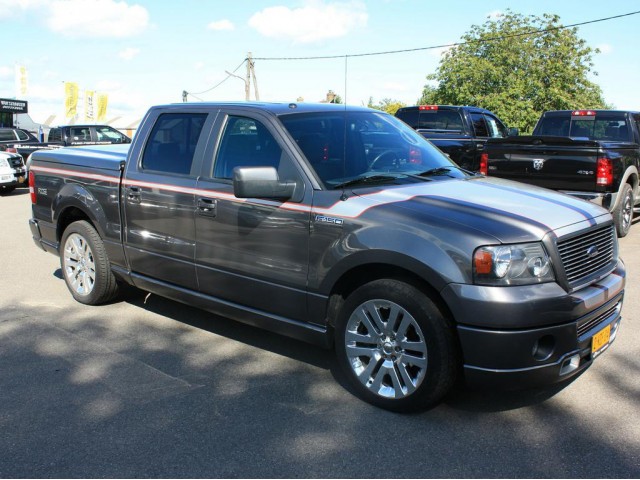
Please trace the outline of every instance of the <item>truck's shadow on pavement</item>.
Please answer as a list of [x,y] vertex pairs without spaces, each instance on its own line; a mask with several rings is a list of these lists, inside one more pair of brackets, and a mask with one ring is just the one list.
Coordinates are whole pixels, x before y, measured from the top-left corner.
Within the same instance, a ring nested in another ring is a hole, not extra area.
[[[206,311],[142,291],[134,287],[126,286],[117,302],[123,301],[131,305],[234,341],[270,352],[329,371],[336,381],[346,390],[355,395],[351,386],[336,362],[334,352],[323,348],[210,313]],[[461,380],[442,402],[448,406],[457,410],[472,412],[496,412],[513,410],[542,403],[554,396],[572,383],[583,373],[568,381],[541,388],[521,390],[473,389],[467,388]],[[57,279],[63,279],[61,268],[52,273]]]

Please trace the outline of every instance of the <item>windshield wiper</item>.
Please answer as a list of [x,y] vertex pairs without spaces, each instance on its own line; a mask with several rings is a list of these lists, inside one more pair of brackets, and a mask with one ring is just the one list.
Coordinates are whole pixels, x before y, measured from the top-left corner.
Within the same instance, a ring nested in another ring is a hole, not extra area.
[[442,175],[446,175],[450,172],[452,168],[458,168],[456,167],[436,167],[416,174],[416,176],[421,177],[435,176]]
[[469,170],[462,168],[458,166],[449,166],[443,167],[441,166],[424,171],[415,175],[418,177],[443,176],[448,176],[453,178],[457,178],[452,175],[449,175],[452,169],[458,170],[466,175],[474,177],[482,174],[478,172],[473,172]]
[[351,179],[333,186],[334,189],[338,189],[356,185],[361,184],[369,184],[382,183],[386,182],[390,180],[396,180],[402,176],[406,177],[408,175],[388,175],[377,174],[375,175],[366,176],[362,176],[355,178]]

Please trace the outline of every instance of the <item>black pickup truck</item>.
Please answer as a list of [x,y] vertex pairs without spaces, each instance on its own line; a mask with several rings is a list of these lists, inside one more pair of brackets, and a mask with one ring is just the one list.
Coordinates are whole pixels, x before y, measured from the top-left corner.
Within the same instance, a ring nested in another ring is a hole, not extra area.
[[92,125],[65,125],[51,128],[46,142],[42,142],[32,134],[26,130],[14,128],[6,128],[0,129],[0,149],[21,154],[28,168],[30,163],[29,158],[34,151],[45,149],[55,149],[67,146],[94,145],[123,144],[131,144],[131,139],[109,125]]
[[596,203],[611,211],[615,222],[618,236],[623,237],[629,232],[634,212],[640,203],[639,184],[640,154],[640,112],[603,110],[578,110],[574,111],[546,111],[538,122],[531,136],[521,136],[517,138],[492,139],[486,143],[484,152],[487,157],[487,168],[481,173],[557,190]]
[[471,106],[429,105],[421,105],[400,108],[396,113],[396,117],[402,120],[445,153],[457,164],[463,168],[474,172],[482,170],[484,160],[482,156],[484,144],[490,138],[500,138],[518,135],[518,130],[514,128],[508,129],[504,124],[495,114],[488,110]]
[[439,402],[463,372],[467,383],[521,387],[564,381],[583,370],[612,343],[618,332],[626,278],[610,213],[598,206],[547,190],[489,178],[460,168],[421,136],[391,115],[369,109],[336,105],[240,103],[155,106],[147,113],[132,144],[39,150],[32,155],[31,180],[32,218],[29,225],[37,246],[60,257],[62,276],[75,300],[89,305],[113,300],[124,283],[266,329],[335,349],[339,364],[359,396],[377,406],[400,411],[424,408]]

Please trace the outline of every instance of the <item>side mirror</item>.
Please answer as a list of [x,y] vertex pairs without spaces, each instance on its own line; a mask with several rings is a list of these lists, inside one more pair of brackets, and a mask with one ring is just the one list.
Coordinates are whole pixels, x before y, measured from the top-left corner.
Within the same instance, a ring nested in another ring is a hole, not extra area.
[[236,167],[233,171],[233,181],[234,195],[238,198],[261,198],[287,200],[295,196],[297,187],[296,183],[291,181],[285,182],[280,182],[276,168],[271,167]]
[[508,136],[510,137],[515,136],[519,136],[519,129],[514,127],[508,129]]

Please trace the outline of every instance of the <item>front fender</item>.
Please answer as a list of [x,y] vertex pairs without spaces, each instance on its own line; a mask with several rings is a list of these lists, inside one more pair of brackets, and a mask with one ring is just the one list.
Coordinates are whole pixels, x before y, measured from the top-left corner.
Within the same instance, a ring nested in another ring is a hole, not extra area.
[[[448,283],[470,283],[472,272],[471,258],[476,242],[470,243],[464,236],[433,234],[418,229],[413,232],[403,230],[393,230],[381,226],[362,229],[344,237],[327,252],[320,264],[333,264],[326,273],[319,287],[321,294],[328,295],[339,280],[354,269],[371,265],[386,265],[411,272],[421,278],[436,290],[441,291]],[[445,242],[441,239],[452,239]]]

